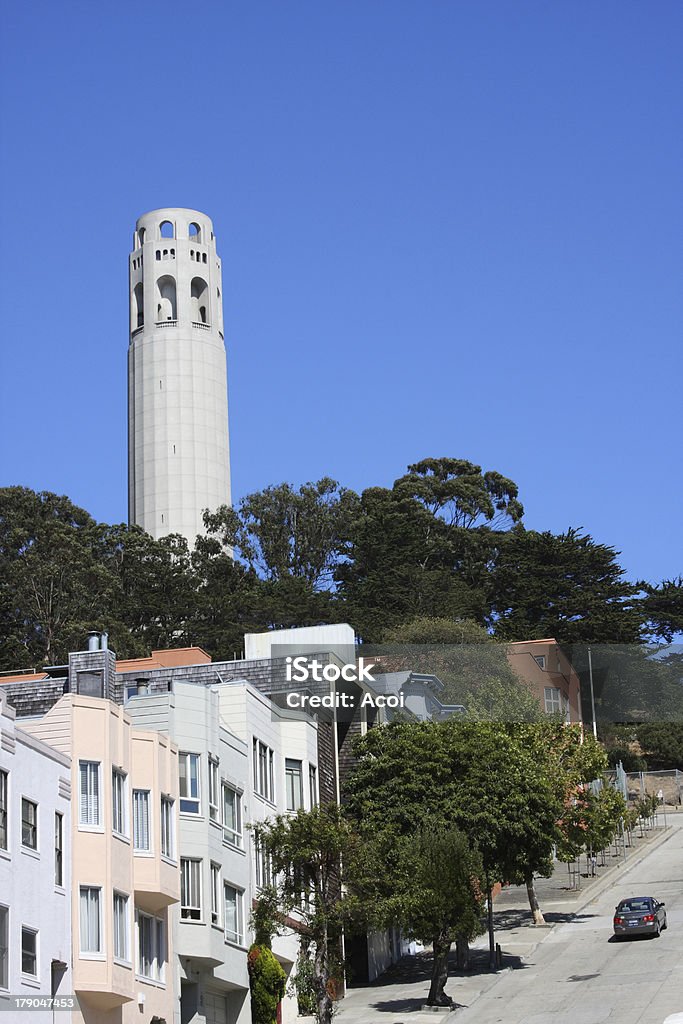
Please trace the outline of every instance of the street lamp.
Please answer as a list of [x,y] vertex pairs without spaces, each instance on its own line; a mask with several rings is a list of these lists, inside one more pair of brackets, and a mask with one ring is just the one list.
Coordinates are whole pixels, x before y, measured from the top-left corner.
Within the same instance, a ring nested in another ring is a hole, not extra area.
[[591,648],[589,645],[588,648],[589,678],[591,699],[592,717],[592,724],[594,737],[597,741],[597,728],[595,706],[594,691],[593,678],[592,661]]

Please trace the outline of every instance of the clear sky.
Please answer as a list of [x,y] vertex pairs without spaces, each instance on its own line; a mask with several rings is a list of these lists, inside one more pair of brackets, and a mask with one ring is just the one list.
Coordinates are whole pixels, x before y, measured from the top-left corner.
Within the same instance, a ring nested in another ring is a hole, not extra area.
[[467,458],[516,479],[531,528],[560,530],[579,525],[619,549],[630,576],[657,580],[681,573],[681,237],[683,233],[682,6],[679,1],[377,0],[233,0],[96,3],[38,0],[5,6],[2,35],[2,454],[0,482],[66,493],[102,521],[122,521],[127,515],[126,437],[127,261],[136,217],[162,206],[192,206],[212,216],[222,257],[229,368],[233,487],[236,497],[283,479],[297,484],[327,474],[354,488],[390,484],[412,460],[445,455]]

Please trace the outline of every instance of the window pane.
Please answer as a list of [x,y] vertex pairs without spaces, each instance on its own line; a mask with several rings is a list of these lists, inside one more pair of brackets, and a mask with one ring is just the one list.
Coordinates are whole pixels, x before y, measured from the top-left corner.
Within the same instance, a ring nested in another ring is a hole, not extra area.
[[302,762],[298,760],[286,759],[285,764],[286,790],[286,805],[288,810],[297,810],[303,806]]
[[99,762],[81,761],[79,765],[79,824],[98,827],[100,823]]
[[55,812],[55,835],[54,840],[55,862],[55,885],[62,886],[63,882],[63,819],[61,814]]
[[100,891],[98,887],[80,887],[80,929],[81,951],[85,953],[101,953]]
[[128,897],[118,893],[114,893],[113,901],[114,921],[114,956],[124,960],[129,960],[128,941]]
[[8,782],[8,773],[5,771],[0,771],[0,849],[8,850],[7,818]]
[[22,845],[30,849],[37,849],[37,804],[22,797]]
[[9,940],[9,909],[4,906],[0,906],[0,988],[4,989],[8,989],[9,985],[9,954],[8,950]]
[[146,851],[150,850],[149,795],[149,791],[145,790],[133,790],[134,840],[134,849],[139,850]]
[[200,867],[201,861],[181,857],[181,918],[199,920],[201,916],[200,901]]
[[22,929],[22,973],[34,976],[37,974],[37,933],[29,929]]

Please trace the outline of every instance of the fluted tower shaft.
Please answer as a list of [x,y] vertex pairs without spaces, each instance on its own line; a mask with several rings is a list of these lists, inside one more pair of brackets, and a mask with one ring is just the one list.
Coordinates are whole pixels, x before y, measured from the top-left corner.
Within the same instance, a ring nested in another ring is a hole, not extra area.
[[129,263],[130,341],[128,358],[129,522],[140,525],[156,539],[173,532],[185,535],[191,547],[203,530],[202,511],[230,503],[230,478],[226,356],[223,327],[221,266],[211,220],[199,211],[169,207],[147,213],[137,221]]

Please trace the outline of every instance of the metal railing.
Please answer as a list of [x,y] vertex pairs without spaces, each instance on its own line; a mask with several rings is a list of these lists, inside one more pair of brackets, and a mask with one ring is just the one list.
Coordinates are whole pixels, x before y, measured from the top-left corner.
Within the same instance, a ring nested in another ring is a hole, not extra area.
[[200,322],[196,322],[192,321],[192,327],[197,329],[210,330],[212,325],[206,323]]
[[172,327],[176,327],[179,321],[175,320],[167,320],[165,321],[158,321],[155,323],[155,327],[160,328]]

